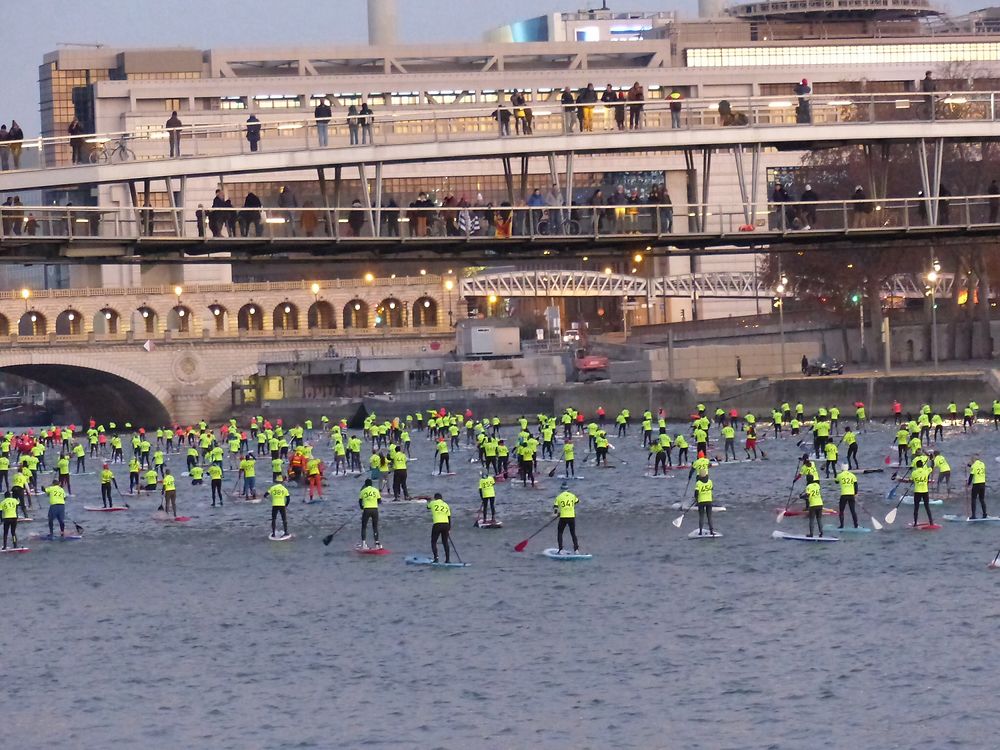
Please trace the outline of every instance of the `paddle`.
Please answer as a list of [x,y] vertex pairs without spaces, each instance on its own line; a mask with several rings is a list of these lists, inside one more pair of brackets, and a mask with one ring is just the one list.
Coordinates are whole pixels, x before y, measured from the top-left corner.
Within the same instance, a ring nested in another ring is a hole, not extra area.
[[[904,495],[892,510],[889,511],[885,517],[885,523],[889,525],[893,524],[894,522],[899,508],[906,496]],[[905,481],[906,477],[905,475],[904,478],[897,482],[893,489],[887,494],[887,499],[891,500],[898,488]],[[909,475],[909,469],[905,474]]]
[[[679,529],[687,512],[696,504],[693,501],[682,513],[679,517],[675,518],[672,522],[673,526]],[[691,480],[691,476],[690,473],[683,492],[678,502],[683,503],[683,497],[687,495]]]
[[858,506],[862,509],[862,511],[870,515],[870,519],[873,527],[876,531],[880,530],[884,527],[877,519],[858,499],[857,502]]
[[115,489],[119,496],[123,504],[126,509],[131,508],[125,499],[123,494],[120,489],[115,482]]
[[558,467],[558,463],[557,465],[553,467],[548,474],[548,477],[554,477],[556,471]]
[[514,548],[514,552],[523,552],[530,540],[539,534],[557,520],[559,516],[554,516],[550,520],[527,538],[518,543]]
[[791,502],[794,491],[795,484],[800,475],[799,470],[803,462],[801,458],[797,461],[796,474],[790,487],[789,494],[784,507],[778,514],[776,521],[779,525],[787,512]]
[[328,546],[331,542],[334,537],[350,523],[350,520],[346,521],[332,533],[327,536],[323,538],[322,542],[324,546]]
[[992,569],[999,567],[998,562],[1000,559],[1000,549],[991,563],[987,566]]
[[464,562],[461,557],[454,542],[450,533],[449,534],[448,539],[451,546],[453,552],[458,559],[459,563],[464,565]]

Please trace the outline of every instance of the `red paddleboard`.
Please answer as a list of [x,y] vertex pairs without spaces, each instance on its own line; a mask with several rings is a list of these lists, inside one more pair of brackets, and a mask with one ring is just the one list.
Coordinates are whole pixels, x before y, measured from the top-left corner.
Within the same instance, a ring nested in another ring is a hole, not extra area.
[[909,523],[908,528],[916,530],[927,531],[934,531],[939,530],[943,527],[941,525],[934,523],[919,523],[915,525]]
[[155,517],[155,519],[164,522],[170,522],[185,523],[193,519],[192,517],[182,516],[178,516],[176,517],[164,517],[166,518]]
[[355,547],[354,549],[357,553],[365,555],[385,555],[390,554],[390,550],[383,548],[366,548]]
[[8,553],[25,553],[30,551],[30,549],[22,546],[23,547],[11,548],[7,548],[0,551],[5,554]]

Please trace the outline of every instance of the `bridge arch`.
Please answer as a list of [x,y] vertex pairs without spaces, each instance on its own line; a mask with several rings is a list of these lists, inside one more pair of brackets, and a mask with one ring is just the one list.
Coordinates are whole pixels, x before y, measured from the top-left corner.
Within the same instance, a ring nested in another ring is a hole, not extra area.
[[212,303],[208,308],[212,322],[212,326],[215,331],[220,332],[228,330],[229,314],[226,307],[217,303]]
[[169,405],[171,401],[170,394],[160,385],[137,371],[112,364],[104,359],[90,355],[51,354],[42,352],[0,354],[0,372],[6,372],[43,384],[62,394],[84,421],[91,417],[103,422],[114,421],[120,424],[130,421],[134,424],[155,427],[170,423]]
[[260,305],[252,302],[242,306],[238,312],[237,319],[237,326],[239,331],[259,331],[263,330],[263,314]]
[[149,334],[156,333],[158,317],[157,312],[147,305],[142,305],[132,314],[131,325],[131,331],[142,334]]
[[18,328],[18,336],[39,336],[47,334],[47,321],[45,316],[41,312],[34,310],[29,310],[22,315],[19,321]]
[[168,314],[167,323],[167,330],[184,333],[190,332],[194,326],[193,313],[191,309],[185,305],[178,304],[172,308]]
[[58,335],[75,335],[83,332],[83,317],[78,310],[70,308],[60,312],[56,318],[55,325],[55,333]]
[[274,330],[298,330],[299,326],[299,311],[297,305],[291,302],[286,299],[274,307],[272,318],[272,326]]
[[111,335],[119,333],[121,325],[121,317],[118,311],[109,307],[105,307],[94,314],[93,323],[93,329],[96,334],[109,334]]
[[356,298],[351,300],[345,305],[343,313],[343,328],[369,328],[369,319],[368,304],[362,300]]
[[328,302],[324,300],[318,300],[311,305],[307,312],[307,324],[309,329],[336,329],[336,316],[333,306]]
[[0,313],[0,336],[8,336],[10,333],[10,326],[8,318]]
[[413,304],[411,318],[413,327],[430,327],[437,326],[439,322],[438,318],[439,314],[438,305],[434,299],[428,296],[419,297]]
[[375,327],[397,328],[403,326],[403,305],[396,297],[389,297],[380,302],[375,311]]

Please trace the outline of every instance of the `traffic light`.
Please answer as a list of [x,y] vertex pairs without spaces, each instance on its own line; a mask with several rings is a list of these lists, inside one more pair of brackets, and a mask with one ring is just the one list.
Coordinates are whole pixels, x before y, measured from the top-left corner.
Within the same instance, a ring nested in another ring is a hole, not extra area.
[[855,294],[854,292],[850,298],[850,299],[853,304],[858,304],[860,301],[861,297],[859,293],[855,292]]

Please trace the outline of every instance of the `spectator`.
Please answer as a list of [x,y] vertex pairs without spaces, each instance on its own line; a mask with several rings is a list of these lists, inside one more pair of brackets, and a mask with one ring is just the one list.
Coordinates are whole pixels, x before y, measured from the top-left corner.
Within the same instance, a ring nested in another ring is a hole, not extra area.
[[322,148],[328,147],[328,129],[330,120],[332,117],[332,111],[328,100],[323,98],[314,110],[314,117],[316,122],[318,145]]
[[382,228],[381,235],[389,237],[399,237],[399,214],[398,205],[394,198],[390,195],[383,195],[381,206],[381,224]]
[[675,88],[670,91],[669,98],[670,103],[669,106],[671,118],[671,127],[678,130],[681,126],[682,94]]
[[541,193],[540,189],[535,188],[527,199],[526,204],[529,209],[529,225],[530,229],[527,233],[533,234],[538,226],[542,216],[545,205],[545,200]]
[[601,94],[600,101],[604,106],[605,114],[604,121],[605,119],[604,130],[613,130],[613,121],[616,115],[615,104],[619,98],[618,94],[614,91],[610,82]]
[[671,199],[665,187],[657,185],[652,188],[649,197],[649,203],[657,207],[655,209],[658,213],[658,225],[653,229],[658,233],[668,233],[672,232],[673,211]]
[[28,236],[36,236],[38,228],[38,224],[36,218],[30,212],[25,223],[25,234]]
[[818,225],[818,219],[816,203],[819,199],[817,194],[810,184],[806,184],[805,189],[801,196],[800,200],[805,204],[803,207],[803,217],[806,224],[806,228],[816,228]]
[[513,211],[511,205],[508,201],[503,201],[499,210],[495,212],[494,216],[495,236],[498,238],[508,238],[512,236],[513,222]]
[[16,120],[12,120],[8,135],[14,170],[20,169],[20,162],[24,136],[23,131]]
[[479,234],[481,229],[478,215],[469,211],[469,204],[464,195],[459,203],[459,211],[457,227],[460,234],[466,236],[474,236]]
[[363,100],[359,116],[362,132],[362,144],[374,144],[373,129],[374,115],[373,111],[369,106],[367,102]]
[[257,152],[261,136],[261,124],[256,115],[251,114],[247,120],[246,129],[246,138],[249,143],[251,152]]
[[0,124],[0,171],[5,171],[9,169],[9,164],[10,152],[8,143],[10,139],[9,133],[6,124]]
[[626,211],[626,229],[628,233],[636,233],[640,230],[638,225],[639,221],[640,211],[639,207],[642,202],[640,191],[634,187],[628,196],[627,203],[628,207]]
[[950,201],[945,200],[953,195],[942,182],[939,186],[938,219],[938,225],[951,225],[950,206]]
[[457,236],[460,234],[458,229],[457,222],[456,200],[453,195],[447,194],[442,203],[442,209],[440,214],[444,222],[444,232],[446,236]]
[[222,190],[217,188],[212,205],[212,209],[209,215],[209,227],[213,237],[218,237],[222,236],[222,229],[225,224],[225,213],[226,199]]
[[288,186],[282,186],[279,191],[278,204],[279,208],[286,209],[283,213],[291,238],[296,236],[295,215],[294,209],[297,209],[299,204],[295,195]]
[[225,210],[224,217],[229,237],[233,238],[238,236],[237,233],[237,228],[238,218],[237,213],[230,198],[227,196],[224,203]]
[[803,355],[801,359],[801,371],[804,376],[808,373],[809,365],[809,361],[806,355]]
[[11,221],[11,208],[13,204],[13,197],[9,195],[5,202],[2,204],[5,210],[0,211],[0,226],[2,226],[2,234],[8,236],[12,234]]
[[599,188],[593,192],[588,202],[590,207],[592,219],[592,232],[603,233],[605,226],[606,210],[600,207],[606,204],[603,193]]
[[544,202],[548,209],[550,233],[561,233],[563,221],[564,222],[562,209],[563,205],[563,197],[557,185],[553,184],[550,189],[544,196]]
[[525,135],[529,134],[529,129],[526,123],[525,105],[526,101],[525,97],[518,89],[514,89],[511,94],[510,99],[510,104],[513,110],[515,125],[515,134],[521,135],[523,131]]
[[423,237],[427,236],[427,229],[429,217],[434,204],[429,198],[426,192],[421,191],[415,201],[410,204],[411,208],[415,209],[411,217],[411,236]]
[[570,87],[566,86],[563,90],[560,101],[562,106],[564,133],[572,133],[574,130],[574,123],[576,120],[575,101]]
[[182,123],[178,116],[177,111],[173,111],[165,126],[168,132],[169,144],[169,154],[171,158],[180,157],[181,153],[180,144]]
[[353,103],[348,107],[347,118],[347,123],[349,131],[349,145],[359,145],[359,114],[357,106]]
[[737,126],[745,126],[749,124],[749,119],[745,113],[733,110],[728,100],[723,100],[719,102],[718,109],[722,126],[726,127]]
[[14,196],[12,204],[13,209],[10,213],[11,217],[11,228],[14,235],[21,236],[24,222],[24,214],[23,205],[19,196]]
[[989,185],[986,192],[990,197],[988,200],[988,223],[995,224],[998,218],[998,209],[1000,209],[1000,184],[998,186],[997,180],[993,179]]
[[67,129],[67,132],[70,137],[70,142],[72,154],[72,163],[77,164],[83,163],[83,144],[84,127],[78,118],[74,117]]
[[300,225],[302,232],[305,237],[311,237],[315,236],[319,221],[315,205],[310,199],[303,202],[303,209],[300,214]]
[[618,234],[623,234],[625,230],[624,224],[626,211],[625,206],[629,200],[626,194],[623,186],[619,184],[615,188],[613,194],[608,198],[607,203],[610,206],[614,206],[613,213],[614,222],[613,227],[613,233]]
[[613,106],[615,123],[618,131],[624,131],[625,127],[626,103],[626,97],[624,92],[618,92],[616,100]]
[[199,203],[196,210],[195,215],[197,234],[199,238],[204,238],[205,234],[205,223],[206,217],[203,204]]
[[785,222],[786,217],[784,204],[788,202],[790,198],[783,184],[776,181],[772,194],[771,202],[772,204],[772,229],[779,229],[783,230],[789,228]]
[[924,103],[924,119],[933,120],[935,112],[934,92],[936,91],[936,81],[933,79],[931,71],[926,71],[925,76],[920,83],[921,92],[925,92]]
[[255,236],[259,237],[263,235],[263,226],[261,218],[262,203],[260,199],[254,192],[250,191],[245,197],[243,208],[239,215],[239,219],[242,236],[246,237],[250,237],[250,228],[253,227]]
[[151,236],[153,232],[154,213],[148,201],[144,199],[140,213],[142,228],[142,234],[146,236]]
[[811,93],[811,88],[808,83],[808,79],[803,78],[794,88],[794,92],[797,97],[796,116],[796,123],[801,124],[806,124],[811,123],[811,105],[808,97]]
[[351,203],[351,210],[347,212],[347,225],[351,232],[351,237],[360,237],[365,227],[365,210],[361,206],[361,201],[356,197]]
[[593,112],[594,106],[597,102],[597,95],[593,83],[588,83],[585,89],[582,90],[577,102],[583,104],[582,111],[582,119],[581,130],[588,132],[593,132]]
[[502,100],[503,95],[501,92],[497,108],[491,115],[498,122],[499,136],[504,137],[510,135],[510,125],[511,113]]
[[629,130],[637,130],[641,128],[642,113],[644,105],[644,90],[640,83],[636,81],[628,92],[627,99],[629,103]]
[[872,209],[871,204],[867,202],[867,196],[862,186],[857,185],[851,197],[851,201],[855,201],[852,205],[852,228],[864,227],[868,225]]

